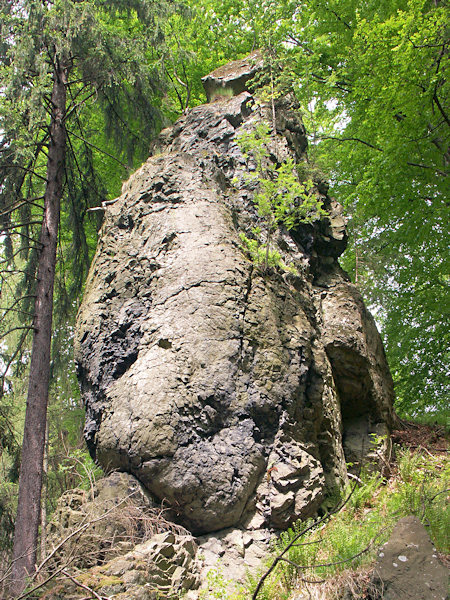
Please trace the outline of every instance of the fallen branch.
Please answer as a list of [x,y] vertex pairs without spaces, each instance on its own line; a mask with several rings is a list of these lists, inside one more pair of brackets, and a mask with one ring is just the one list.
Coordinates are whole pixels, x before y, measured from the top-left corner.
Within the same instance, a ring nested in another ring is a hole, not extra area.
[[132,492],[116,505],[115,505],[101,516],[94,519],[86,522],[79,527],[64,538],[52,551],[41,563],[37,568],[33,576],[33,580],[42,569],[45,564],[52,558],[63,545],[73,537],[80,533],[92,525],[104,519],[112,512],[116,510],[120,505],[124,503],[133,496],[137,492]]
[[290,564],[296,568],[300,570],[328,567],[335,566],[349,562],[350,562],[361,556],[370,550],[373,545],[387,528],[385,527],[377,533],[377,534],[369,543],[364,549],[348,558],[333,562],[316,564],[308,565],[299,565],[293,561],[284,557],[281,558],[281,560]]
[[31,589],[21,595],[14,600],[22,600],[30,595],[47,584],[50,581],[56,577],[65,567],[61,567],[60,569],[56,571],[46,579]]
[[321,523],[323,523],[330,519],[334,515],[341,511],[349,501],[353,494],[357,486],[357,482],[356,482],[348,495],[343,502],[339,503],[328,513],[314,522],[296,535],[294,537],[280,554],[276,557],[270,566],[260,578],[252,596],[252,600],[257,600],[258,595],[266,579],[275,569],[279,562],[283,560],[284,556],[296,543],[301,537]]

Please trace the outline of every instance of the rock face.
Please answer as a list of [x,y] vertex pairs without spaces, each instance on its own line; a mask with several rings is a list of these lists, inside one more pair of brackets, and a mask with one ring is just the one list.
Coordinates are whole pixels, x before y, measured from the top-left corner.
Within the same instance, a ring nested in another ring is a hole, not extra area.
[[[304,168],[307,142],[304,127],[288,98],[276,102],[274,133],[272,107],[257,105],[248,91],[242,92],[193,109],[171,128],[163,131],[153,146],[151,158],[124,184],[122,196],[107,208],[97,253],[93,263],[77,325],[76,360],[87,414],[85,434],[91,453],[106,470],[118,469],[134,474],[154,497],[173,507],[182,524],[198,535],[234,526],[286,528],[296,519],[314,514],[330,490],[346,481],[346,460],[359,460],[371,450],[370,434],[387,435],[392,419],[393,386],[376,325],[337,260],[347,244],[343,209],[327,196],[327,185],[318,182],[316,192],[329,216],[309,225],[302,224],[290,232],[280,229],[273,243],[289,270],[259,268],[245,255],[239,233],[251,236],[254,226],[265,227],[254,205],[255,183],[245,176],[256,167],[242,152],[238,143],[240,132],[253,130],[263,119],[273,131],[270,160],[278,162],[290,156]],[[242,75],[239,63],[236,78]]]
[[[69,580],[62,586],[52,586],[41,598],[47,600],[86,600],[86,592],[80,585],[87,586],[96,592],[98,597],[120,600],[174,600],[181,597],[186,598],[187,591],[198,588],[199,580],[195,559],[196,547],[194,539],[189,535],[177,535],[169,532],[154,535],[150,540],[135,546],[132,551],[93,568],[78,575],[78,586]],[[189,596],[196,598],[197,594]]]
[[[79,489],[69,490],[61,496],[47,528],[47,542],[53,553],[47,565],[52,573],[70,564],[71,571],[75,566],[78,579],[101,594],[119,600],[155,600],[159,598],[188,598],[194,600],[207,597],[207,588],[214,583],[212,576],[221,576],[230,594],[245,580],[248,572],[260,566],[261,559],[268,554],[272,534],[267,528],[250,531],[232,528],[194,538],[189,532],[169,519],[171,511],[155,505],[142,485],[130,473],[114,472],[97,481],[90,491]],[[62,586],[51,584],[44,595],[47,600],[79,600],[86,591],[74,585],[67,587],[70,580]]]
[[202,82],[206,93],[208,102],[214,101],[224,95],[226,96],[237,95],[247,90],[247,84],[263,66],[263,57],[259,51],[255,51],[244,59],[232,62],[217,69],[202,79]]

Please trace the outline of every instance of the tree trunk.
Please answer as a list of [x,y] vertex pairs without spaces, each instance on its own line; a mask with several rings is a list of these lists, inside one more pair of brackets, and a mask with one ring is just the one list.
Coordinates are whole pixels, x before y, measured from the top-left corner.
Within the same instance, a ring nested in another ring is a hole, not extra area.
[[20,595],[27,583],[27,577],[35,572],[39,525],[48,396],[50,375],[50,360],[53,300],[60,204],[62,194],[66,139],[65,125],[67,68],[59,63],[56,58],[51,99],[50,141],[48,150],[47,173],[47,180],[44,198],[44,212],[40,238],[40,251],[37,272],[36,296],[33,327],[34,331],[31,358],[19,484],[19,495],[14,537],[13,561],[10,590],[11,596]]
[[40,537],[40,555],[39,559],[41,563],[46,556],[46,539],[47,517],[47,509],[46,505],[47,501],[48,483],[48,461],[49,439],[49,429],[48,418],[47,420],[44,446],[43,467],[43,477],[41,497]]

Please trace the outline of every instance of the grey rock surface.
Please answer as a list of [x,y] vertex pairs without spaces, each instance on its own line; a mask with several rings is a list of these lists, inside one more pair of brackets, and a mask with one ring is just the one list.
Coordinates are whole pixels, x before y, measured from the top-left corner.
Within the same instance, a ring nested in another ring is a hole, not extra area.
[[446,600],[448,596],[449,571],[439,562],[436,551],[425,528],[417,517],[410,516],[402,519],[398,522],[389,540],[380,550],[376,567],[374,583],[380,592],[380,598],[387,600]]
[[[186,530],[167,519],[168,511],[157,509],[140,483],[131,474],[114,472],[96,482],[91,492],[79,489],[70,490],[61,496],[48,528],[47,542],[50,551],[57,548],[49,565],[52,571],[70,563],[72,572],[81,575],[81,580],[105,596],[116,599],[134,598],[138,600],[185,597],[191,600],[208,597],[209,586],[213,598],[218,581],[230,594],[244,584],[249,571],[255,573],[268,553],[272,534],[268,529],[247,530],[242,528],[230,528],[195,538]],[[64,586],[63,599],[77,600],[84,591],[76,586]],[[51,588],[48,597],[57,600],[59,585]]]
[[208,575],[210,580],[212,575],[218,575],[224,580],[229,589],[230,595],[234,585],[245,583],[248,572],[256,572],[261,565],[263,559],[268,557],[270,549],[270,542],[273,537],[268,529],[248,530],[237,528],[229,528],[218,532],[212,533],[196,538],[198,546],[197,563],[203,590],[208,586]]
[[[265,272],[251,263],[243,250],[239,233],[251,236],[254,226],[265,227],[254,205],[255,184],[245,176],[255,167],[242,153],[237,141],[241,132],[251,130],[263,119],[273,128],[271,107],[258,105],[248,91],[194,108],[172,127],[163,131],[152,147],[152,157],[124,184],[122,196],[106,208],[103,227],[78,317],[75,349],[82,392],[87,412],[85,435],[92,455],[107,470],[118,469],[134,474],[155,498],[173,507],[181,523],[197,535],[237,526],[252,529],[268,527],[283,528],[317,511],[327,491],[346,482],[346,460],[360,460],[372,450],[370,434],[387,434],[392,421],[392,382],[378,332],[357,291],[337,262],[347,240],[342,208],[327,196],[327,185],[318,181],[315,192],[330,215],[312,224],[301,224],[292,232],[280,229],[273,244],[290,270],[275,269]],[[276,102],[276,127],[270,161],[291,156],[305,169],[306,134],[294,106],[287,98]]]
[[[98,598],[108,598],[116,600],[174,600],[181,597],[186,597],[186,592],[197,589],[200,583],[197,565],[195,557],[197,548],[192,535],[178,535],[171,532],[166,532],[155,535],[150,539],[134,547],[131,551],[76,575],[77,586],[72,579],[67,579],[64,586],[56,584],[45,593],[45,597],[54,600],[79,600],[86,599],[86,588],[93,590]],[[196,592],[192,598],[199,598]],[[94,597],[90,592],[89,597]]]
[[214,101],[224,95],[234,96],[248,90],[248,84],[256,74],[263,66],[263,57],[259,51],[255,51],[244,59],[233,61],[217,69],[203,78],[202,81],[207,97],[208,102]]
[[191,535],[175,535],[172,531],[155,535],[149,540],[136,546],[132,551],[109,562],[97,570],[107,581],[109,577],[118,578],[113,585],[106,584],[102,587],[98,587],[100,594],[111,595],[118,600],[132,598],[150,600],[161,598],[179,598],[188,590],[198,588],[199,580],[195,559],[197,547]]

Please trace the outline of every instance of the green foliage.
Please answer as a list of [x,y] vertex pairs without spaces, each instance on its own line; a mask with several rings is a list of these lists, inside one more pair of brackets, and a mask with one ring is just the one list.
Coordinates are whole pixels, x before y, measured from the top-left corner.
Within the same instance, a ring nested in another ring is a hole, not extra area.
[[[55,118],[51,98],[54,80],[64,81],[67,100],[63,117],[65,132],[65,159],[61,203],[59,239],[55,285],[52,379],[49,408],[48,474],[46,484],[47,510],[54,508],[57,497],[68,487],[91,485],[96,470],[83,447],[81,425],[83,413],[73,367],[71,343],[73,336],[71,325],[96,244],[102,213],[97,210],[105,200],[115,196],[127,171],[147,156],[149,139],[165,122],[160,107],[164,84],[156,67],[155,50],[162,39],[159,21],[172,11],[174,3],[128,0],[43,1],[29,0],[6,1],[0,0],[0,26],[2,42],[0,48],[0,171],[2,178],[0,189],[0,385],[0,422],[6,427],[0,437],[0,450],[3,466],[2,489],[15,484],[22,431],[26,381],[35,297],[36,267],[40,249],[39,234],[42,224],[44,194],[48,191],[47,161],[54,137],[51,128]],[[2,490],[3,515],[10,516],[10,504]],[[5,412],[12,404],[15,415]]]
[[[383,480],[381,476],[377,471],[373,472],[373,469],[363,469],[362,473],[360,474],[361,484],[354,489],[349,501],[349,505],[355,512],[362,509],[369,504],[372,498],[383,483]],[[349,494],[351,490],[347,490]]]
[[[331,181],[331,192],[352,217],[350,224],[351,242],[342,264],[356,280],[368,303],[375,309],[396,385],[398,411],[407,417],[444,409],[448,402],[448,349],[449,344],[448,283],[448,175],[450,131],[448,78],[444,77],[448,66],[447,3],[427,0],[396,0],[392,2],[362,2],[358,0],[308,0],[300,5],[290,0],[229,0],[217,7],[211,0],[191,0],[194,27],[185,38],[179,36],[180,46],[187,42],[194,66],[190,72],[203,74],[231,59],[238,58],[256,48],[264,49],[272,81],[265,79],[266,93],[276,95],[286,89],[294,90],[299,100],[306,129],[310,137],[309,153],[311,162],[318,165]],[[190,98],[201,102],[203,98],[201,91]]]
[[101,469],[94,464],[86,448],[83,436],[84,410],[82,404],[73,356],[73,344],[74,328],[70,322],[58,327],[54,330],[54,338],[59,338],[53,347],[57,352],[53,358],[53,374],[49,400],[48,415],[49,438],[48,443],[47,507],[49,514],[54,510],[58,498],[64,490],[74,488],[91,489],[93,483],[102,473]]
[[[450,479],[450,464],[447,458],[419,451],[412,453],[407,449],[399,449],[397,471],[388,482],[378,474],[367,470],[361,474],[359,483],[346,506],[325,524],[319,524],[298,539],[285,555],[289,562],[281,561],[258,597],[265,600],[285,600],[300,583],[299,577],[314,580],[328,579],[349,568],[353,569],[374,560],[377,547],[387,539],[395,523],[403,516],[415,515],[425,523],[438,551],[448,553],[450,548],[449,529],[450,512],[446,498]],[[274,555],[278,555],[303,531],[315,523],[312,519],[305,522],[298,522],[290,529],[280,535],[273,548]],[[258,581],[252,581],[253,588]],[[295,565],[303,567],[299,570]]]
[[270,266],[282,266],[280,253],[271,249],[272,237],[279,226],[283,226],[288,230],[292,229],[301,222],[309,223],[321,217],[325,212],[315,193],[314,185],[311,179],[300,181],[297,169],[293,160],[290,156],[279,164],[272,155],[270,148],[277,145],[276,134],[271,134],[268,125],[263,122],[257,124],[254,130],[248,132],[244,132],[239,136],[238,143],[244,155],[251,167],[245,177],[246,181],[254,183],[257,188],[254,199],[265,230],[265,243],[261,242],[262,229],[258,227],[252,230],[255,239],[250,239],[242,233],[241,237],[245,248],[254,262],[259,265],[263,264],[265,270]]
[[450,481],[450,465],[446,457],[433,456],[423,452],[410,453],[407,449],[399,452],[398,465],[398,474],[401,484],[392,499],[393,506],[397,505],[402,515],[413,514],[420,518],[427,526],[431,537],[439,551],[448,553],[450,549],[450,510],[447,500],[448,489]]
[[[55,488],[49,498],[49,505],[50,509],[54,508],[53,504],[62,490],[76,488],[91,491],[96,480],[103,476],[103,472],[92,460],[86,448],[73,448],[68,445],[65,450],[66,454],[64,456],[59,449],[58,453],[53,448],[52,458],[54,462],[54,468],[50,473],[48,484],[49,488]],[[56,465],[56,458],[59,459]]]
[[249,256],[251,260],[255,265],[262,266],[266,268],[271,267],[275,268],[281,266],[283,269],[284,265],[282,261],[280,253],[275,250],[270,250],[266,245],[262,244],[259,236],[261,232],[260,228],[253,228],[252,233],[256,236],[255,239],[251,239],[241,232],[240,234],[240,238],[242,242],[242,247]]
[[407,416],[446,406],[448,399],[448,259],[446,231],[448,218],[448,149],[450,138],[448,111],[448,82],[444,75],[448,58],[448,41],[445,31],[448,18],[445,4],[419,0],[398,0],[389,3],[331,2],[312,0],[306,3],[291,29],[296,42],[286,53],[299,84],[297,93],[304,108],[305,126],[312,136],[311,155],[332,177],[332,192],[353,216],[351,226],[353,245],[344,257],[344,266],[356,277],[367,301],[376,309],[396,387],[398,412]]
[[165,38],[165,44],[160,63],[169,80],[166,101],[164,108],[172,119],[188,108],[207,101],[200,78],[226,63],[243,57],[251,51],[254,44],[253,24],[260,18],[251,3],[241,3],[231,0],[218,3],[214,0],[187,0],[188,11],[178,11],[165,20],[163,27]]
[[232,580],[228,579],[224,576],[223,571],[220,567],[209,571],[206,578],[207,582],[207,586],[200,593],[199,600],[242,600],[245,593],[243,586],[237,584]]
[[422,414],[415,418],[415,422],[418,423],[428,425],[438,425],[444,428],[448,435],[450,432],[450,409],[442,409],[444,410],[435,411]]
[[[17,483],[11,481],[7,474],[1,474],[0,479],[0,557],[5,551],[8,552],[11,548],[13,537],[15,517],[17,505],[17,499],[18,487]],[[1,467],[4,468],[5,457],[3,456],[1,460]]]
[[[82,409],[70,357],[71,323],[95,247],[102,214],[91,210],[119,193],[121,180],[146,157],[149,139],[167,119],[206,99],[199,78],[215,68],[258,47],[263,50],[268,67],[260,81],[262,99],[270,102],[288,89],[296,92],[310,139],[309,156],[331,178],[332,192],[351,214],[350,229],[353,240],[342,262],[374,309],[380,326],[397,389],[397,409],[401,414],[448,419],[448,237],[448,81],[444,75],[448,61],[447,10],[445,3],[426,0],[400,0],[377,2],[308,0],[300,6],[290,0],[188,0],[188,10],[165,3],[132,0],[36,2],[0,0],[0,130],[0,171],[3,179],[0,189],[0,282],[1,318],[0,450],[3,460],[2,515],[9,518],[17,471],[29,342],[28,328],[33,299],[34,273],[45,183],[52,62],[48,49],[54,47],[63,58],[71,57],[67,127],[69,134],[56,287],[53,381],[50,404],[49,507],[60,490],[77,482],[93,467],[80,449]],[[264,126],[243,136],[241,143],[253,170],[249,176],[258,188],[255,199],[262,226],[241,237],[244,248],[256,265],[289,269],[272,243],[277,227],[292,228],[301,221],[315,220],[322,210],[315,200],[310,166],[277,159],[275,136]],[[400,505],[420,512],[418,496],[423,483],[412,479],[396,497]],[[361,511],[379,481],[367,479],[351,500],[352,509]],[[440,495],[430,506],[440,506]]]

